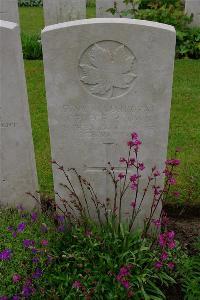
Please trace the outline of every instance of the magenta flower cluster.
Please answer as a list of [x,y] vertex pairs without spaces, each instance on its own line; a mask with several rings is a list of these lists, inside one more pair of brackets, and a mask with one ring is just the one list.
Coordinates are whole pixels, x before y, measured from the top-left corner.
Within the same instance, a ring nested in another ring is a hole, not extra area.
[[172,261],[170,256],[169,253],[170,250],[174,250],[176,247],[176,243],[174,239],[175,238],[175,234],[174,231],[168,231],[164,233],[159,234],[158,243],[162,251],[160,258],[160,260],[155,262],[155,268],[158,269],[163,268],[161,267],[166,266],[170,269],[173,270],[175,266],[175,263]]

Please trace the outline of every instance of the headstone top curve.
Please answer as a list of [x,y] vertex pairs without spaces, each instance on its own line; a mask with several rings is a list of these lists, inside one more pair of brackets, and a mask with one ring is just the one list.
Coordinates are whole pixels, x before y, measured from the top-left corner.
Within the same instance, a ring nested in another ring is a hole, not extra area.
[[0,27],[6,28],[9,29],[13,29],[19,27],[17,23],[7,21],[1,20],[0,21]]
[[150,21],[133,19],[119,18],[94,18],[90,19],[85,19],[60,23],[52,25],[46,26],[42,31],[42,33],[44,33],[55,30],[59,29],[68,28],[66,27],[80,26],[92,24],[120,24],[135,25],[156,28],[158,29],[170,31],[174,33],[176,32],[174,27],[170,25],[162,23],[154,22]]

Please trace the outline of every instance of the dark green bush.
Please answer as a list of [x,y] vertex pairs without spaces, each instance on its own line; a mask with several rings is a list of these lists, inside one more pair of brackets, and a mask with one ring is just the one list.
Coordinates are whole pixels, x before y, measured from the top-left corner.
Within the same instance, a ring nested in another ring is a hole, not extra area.
[[21,7],[42,7],[43,3],[42,0],[18,0],[18,5]]
[[180,277],[181,286],[184,294],[184,299],[187,300],[199,300],[200,298],[200,239],[199,241],[195,246],[196,251],[197,249],[197,254],[191,257],[189,256],[185,256],[185,258],[181,260],[181,264],[178,268],[178,273]]
[[[190,24],[192,20],[192,16],[188,16],[185,14],[183,5],[181,0],[144,0],[140,1],[139,10],[130,10],[121,12],[122,15],[132,14],[134,18],[139,19],[153,21],[167,24],[171,25],[175,27],[177,35],[176,58],[184,58],[186,57],[194,59],[200,59],[200,29],[198,28],[195,29],[189,28],[189,24]],[[125,3],[136,3],[136,0],[124,0]],[[114,14],[117,9],[111,8],[111,12]]]
[[23,55],[24,59],[36,60],[37,59],[42,59],[42,49],[41,40],[40,36],[36,34],[37,35],[30,35],[22,33],[22,43]]

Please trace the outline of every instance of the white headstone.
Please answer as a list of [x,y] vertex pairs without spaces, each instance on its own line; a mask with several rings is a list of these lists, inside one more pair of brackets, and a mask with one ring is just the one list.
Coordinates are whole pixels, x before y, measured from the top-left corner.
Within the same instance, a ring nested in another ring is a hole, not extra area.
[[28,101],[26,89],[24,69],[19,31],[17,24],[5,21],[0,21],[0,42],[0,57],[0,205],[5,205],[14,206],[22,203],[27,208],[33,208],[36,204],[30,197],[26,195],[26,192],[30,192],[34,194],[37,190],[37,182],[35,162],[34,152],[28,105]]
[[86,18],[86,0],[43,0],[45,26],[64,22],[75,20],[84,19]]
[[[120,13],[129,9],[131,9],[134,7],[130,4],[126,5],[123,1],[124,0],[96,0],[96,17],[99,18],[115,18],[120,17]],[[117,4],[117,13],[113,15],[112,13],[107,11],[109,9],[114,7],[114,3],[116,2]]]
[[193,15],[193,20],[191,24],[189,25],[192,27],[200,27],[200,0],[186,0],[185,5],[185,9],[186,13],[190,16],[192,13]]
[[[159,168],[163,167],[167,152],[169,123],[176,35],[173,27],[163,24],[139,20],[123,19],[103,19],[94,19],[70,22],[47,27],[43,31],[42,36],[46,81],[46,85],[52,152],[52,158],[67,168],[75,167],[83,176],[92,181],[101,200],[111,196],[113,190],[102,168],[106,166],[108,161],[112,162],[118,173],[122,168],[119,162],[119,158],[127,153],[127,141],[131,132],[136,131],[143,141],[141,156],[146,167],[142,181],[145,185],[147,177],[151,172],[151,168],[156,164]],[[65,181],[60,172],[54,167],[54,176],[55,190],[59,192],[61,196],[65,196],[64,189],[58,184]],[[150,200],[146,199],[143,217],[149,212]],[[128,199],[124,209],[130,210],[130,199]]]
[[9,22],[19,23],[19,19],[18,4],[18,0],[0,0],[0,20],[11,21]]

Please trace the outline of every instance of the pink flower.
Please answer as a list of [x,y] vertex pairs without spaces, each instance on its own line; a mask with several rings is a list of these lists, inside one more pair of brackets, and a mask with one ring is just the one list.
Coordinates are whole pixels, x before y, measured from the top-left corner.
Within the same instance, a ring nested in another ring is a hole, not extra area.
[[125,176],[125,174],[123,173],[119,173],[118,176],[118,177],[121,181]]
[[126,163],[126,159],[123,157],[121,157],[119,161],[121,162],[119,163]]
[[128,266],[124,266],[120,268],[120,270],[119,274],[122,276],[129,276],[130,274],[130,270],[129,272],[130,268]]
[[162,248],[163,247],[165,246],[167,242],[164,234],[160,234],[159,237],[159,244]]
[[168,180],[168,184],[171,185],[176,185],[176,179],[172,177],[171,176]]
[[154,177],[156,177],[160,176],[160,173],[157,169],[153,174]]
[[131,149],[134,145],[134,142],[132,141],[128,141],[127,144]]
[[171,249],[171,250],[175,248],[176,246],[176,245],[175,241],[170,241],[168,244],[169,249]]
[[131,134],[132,140],[138,139],[138,134],[135,132],[134,132]]
[[14,274],[12,278],[14,284],[15,283],[16,283],[20,281],[21,280],[21,276],[18,274]]
[[85,236],[87,237],[91,237],[92,235],[92,231],[88,230],[85,232]]
[[130,158],[129,161],[129,166],[133,166],[135,163],[135,158]]
[[169,231],[168,233],[167,231],[167,236],[169,240],[173,240],[175,236],[175,232],[173,231]]
[[132,182],[136,182],[138,180],[139,176],[136,174],[130,176],[130,181]]
[[161,222],[158,218],[157,220],[154,220],[152,221],[154,225],[158,228],[161,226]]
[[168,268],[172,270],[174,269],[175,265],[173,262],[169,262],[168,264]]
[[154,265],[155,268],[158,269],[162,268],[163,264],[161,261],[157,261]]
[[73,288],[80,289],[82,286],[81,282],[79,281],[75,281],[72,286]]
[[139,140],[135,140],[134,143],[135,146],[138,146],[142,144],[143,143]]
[[136,201],[132,201],[131,203],[131,207],[134,209],[136,206]]
[[41,245],[44,246],[48,246],[48,240],[41,240]]
[[165,165],[176,166],[180,165],[180,160],[178,159],[172,159],[168,160],[165,162],[167,164]]
[[167,259],[168,258],[168,254],[165,252],[163,252],[161,256],[161,260],[163,261]]
[[132,191],[136,191],[138,186],[138,184],[133,182],[132,182],[130,187]]
[[180,196],[180,192],[176,191],[174,191],[173,194],[176,198],[179,198]]
[[125,289],[129,289],[130,288],[130,284],[128,280],[121,280],[121,283]]
[[138,167],[142,172],[145,168],[144,163],[140,162],[142,163],[138,163]]

